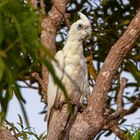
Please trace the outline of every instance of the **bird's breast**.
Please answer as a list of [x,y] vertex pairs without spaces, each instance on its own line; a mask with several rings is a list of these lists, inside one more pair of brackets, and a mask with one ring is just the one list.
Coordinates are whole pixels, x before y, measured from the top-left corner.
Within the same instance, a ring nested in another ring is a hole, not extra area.
[[[84,80],[85,71],[86,67],[86,65],[83,55],[82,57],[79,55],[74,55],[76,56],[65,57],[64,75],[63,78],[62,82],[65,83],[66,88],[68,91],[72,91],[78,89],[78,90],[81,89],[81,86],[84,86],[83,80]],[[81,84],[83,83],[83,85]]]

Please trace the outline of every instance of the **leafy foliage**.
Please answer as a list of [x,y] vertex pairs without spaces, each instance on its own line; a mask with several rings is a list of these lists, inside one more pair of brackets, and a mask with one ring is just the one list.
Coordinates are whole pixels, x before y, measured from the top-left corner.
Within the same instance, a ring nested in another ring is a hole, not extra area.
[[[88,1],[84,0],[80,0],[74,1],[76,0],[71,0],[68,6],[68,10],[71,14],[71,20],[73,21],[75,20],[77,16],[77,12],[80,11],[87,15],[90,20],[91,20],[92,28],[93,29],[91,39],[85,45],[85,54],[86,56],[92,53],[94,62],[95,62],[97,71],[99,71],[110,49],[112,45],[114,45],[119,38],[125,30],[133,17],[136,13],[134,8],[132,4],[129,0],[112,0],[114,1],[108,0],[104,0],[100,1],[94,0],[92,1],[88,0]],[[139,65],[140,65],[139,53],[140,49],[139,44],[139,39],[135,44],[135,46],[129,53],[121,66],[119,71],[118,72],[118,78],[119,80],[119,76],[122,72],[126,71],[132,74],[134,77],[136,81],[137,85],[132,84],[129,83],[127,87],[132,86],[136,88],[140,87],[139,81],[140,81],[139,77],[140,71]],[[62,37],[58,41],[58,45],[61,49],[62,47],[64,39],[65,41],[67,31],[65,27],[62,27],[62,28],[58,34]],[[115,91],[117,87],[115,83]]]
[[137,131],[135,135],[130,139],[132,140],[139,140],[140,136],[140,131]]
[[[133,5],[130,0],[92,0],[94,1],[88,0],[71,0],[67,8],[68,10],[71,14],[71,21],[74,22],[77,17],[77,12],[80,11],[87,15],[88,17],[91,21],[93,31],[92,32],[91,39],[87,42],[85,43],[84,48],[84,52],[85,56],[90,56],[92,53],[94,64],[94,68],[92,65],[92,69],[90,64],[90,69],[94,70],[95,69],[99,72],[103,64],[108,53],[111,48],[116,42],[127,28],[128,25],[136,13],[136,9],[134,7],[137,5]],[[135,43],[133,49],[129,51],[129,52],[123,63],[121,65],[112,84],[109,95],[108,94],[108,99],[107,103],[110,109],[114,112],[114,107],[116,99],[116,93],[118,92],[120,84],[120,79],[124,73],[130,77],[130,78],[126,86],[127,87],[124,94],[124,106],[130,107],[130,106],[140,95],[140,60],[139,56],[140,52],[140,40],[138,39]],[[63,41],[65,40],[67,33],[67,29],[63,24],[62,26],[59,32],[58,31],[58,36],[62,37],[57,41],[57,45],[59,49],[61,49],[63,45]],[[89,81],[90,85],[94,88],[95,78],[96,77],[94,74],[90,73],[89,77]],[[139,104],[137,104],[134,109],[132,113],[136,112],[137,110],[140,106]],[[104,133],[107,136],[111,134],[110,130],[109,132],[101,132],[101,134],[99,137]],[[127,120],[123,119],[120,123],[120,125],[124,123]]]
[[[0,116],[1,124],[5,118],[6,115],[9,102],[12,98],[15,95],[19,102],[19,104],[23,113],[27,126],[29,126],[28,118],[26,112],[24,105],[26,102],[22,96],[18,82],[19,81],[24,81],[29,80],[31,84],[36,81],[31,77],[32,73],[36,71],[36,72],[41,73],[41,64],[43,63],[48,67],[48,71],[53,75],[54,80],[62,90],[63,90],[68,101],[69,102],[67,95],[65,89],[60,80],[56,77],[55,72],[52,66],[49,61],[45,58],[44,59],[40,58],[40,50],[43,49],[48,56],[48,57],[52,57],[50,52],[42,47],[41,44],[39,36],[40,36],[40,29],[41,13],[37,11],[31,7],[26,3],[24,1],[16,0],[10,1],[12,0],[8,0],[4,1],[0,1],[0,26],[3,28],[0,28],[0,98],[2,110]],[[72,109],[70,103],[69,104],[70,108],[71,109]]]
[[5,127],[14,134],[14,137],[18,138],[16,139],[28,140],[32,139],[37,140],[45,140],[46,136],[45,133],[43,133],[39,135],[35,132],[33,128],[29,127],[26,127],[24,126],[22,117],[18,114],[19,120],[19,122],[17,122],[18,126],[17,127],[13,124],[15,123],[11,123],[7,121],[6,120]]
[[[139,140],[140,136],[140,127],[138,126],[135,125],[137,124],[132,124],[134,125],[129,125],[126,127],[125,136],[124,134],[125,139],[135,140]],[[130,129],[127,128],[130,127]]]
[[[6,0],[4,1],[0,0],[0,101],[2,109],[0,115],[2,120],[5,118],[9,102],[12,98],[15,95],[19,101],[22,111],[26,120],[27,126],[28,124],[26,111],[24,105],[26,102],[22,96],[18,82],[20,80],[22,81],[29,80],[31,83],[34,82],[31,76],[32,72],[36,71],[40,73],[42,60],[40,60],[39,50],[41,46],[40,39],[39,40],[40,32],[40,22],[41,16],[40,12],[37,12],[24,2],[24,0]],[[80,11],[87,15],[91,22],[93,31],[92,32],[91,39],[84,44],[84,52],[85,56],[92,55],[96,71],[100,70],[111,47],[119,38],[125,30],[131,20],[135,14],[135,9],[130,0],[70,0],[66,10],[71,14],[71,21],[74,22],[77,18],[77,12]],[[134,79],[133,81],[130,80],[127,84],[127,89],[132,89],[127,91],[124,95],[125,102],[124,107],[127,103],[132,104],[140,95],[140,40],[137,40],[134,47],[128,54],[124,61],[121,65],[115,78],[112,84],[108,98],[107,104],[114,112],[114,108],[111,106],[115,104],[116,94],[119,88],[120,80],[121,75],[125,72],[130,74]],[[65,40],[67,35],[68,28],[64,25],[61,25],[56,38],[57,50],[62,49]],[[62,88],[65,94],[65,89],[61,82],[57,78],[53,69],[48,60],[45,60],[44,63],[53,76],[55,82]],[[47,14],[51,8],[51,1],[47,0],[45,1]],[[93,88],[95,82],[92,73],[89,76],[89,83]],[[131,113],[134,113],[140,106],[140,104],[137,104],[136,109]],[[105,132],[107,136],[111,134],[110,130],[109,132]],[[23,129],[22,124],[22,120],[20,119],[21,128]],[[120,123],[121,124],[125,122],[124,118]],[[38,1],[38,7],[40,7],[39,0]],[[139,134],[136,133],[135,139]]]
[[36,14],[34,10],[30,8],[27,4],[24,3],[19,0],[6,0],[4,1],[0,1],[0,55],[0,99],[2,108],[1,117],[2,121],[6,114],[9,101],[12,99],[13,95],[15,95],[19,101],[22,107],[22,110],[24,114],[25,117],[26,115],[25,110],[23,105],[25,102],[20,91],[20,89],[18,85],[18,80],[26,80],[27,75],[27,79],[31,79],[30,76],[31,72],[32,72],[39,68],[40,64],[39,59],[39,47],[41,46],[39,38],[39,19]]

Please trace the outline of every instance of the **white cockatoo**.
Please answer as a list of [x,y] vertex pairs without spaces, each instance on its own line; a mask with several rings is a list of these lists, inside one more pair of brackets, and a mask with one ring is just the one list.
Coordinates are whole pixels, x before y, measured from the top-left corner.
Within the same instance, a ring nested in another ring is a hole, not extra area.
[[[90,37],[91,33],[91,26],[90,22],[87,17],[83,14],[79,12],[80,19],[76,22],[71,25],[66,42],[63,49],[62,50],[57,52],[55,56],[56,61],[52,61],[52,64],[54,68],[56,75],[62,82],[65,87],[67,94],[71,100],[72,104],[81,104],[83,101],[84,95],[89,93],[88,76],[87,67],[83,54],[83,44],[82,46],[83,41]],[[58,107],[60,105],[61,107],[63,103],[66,103],[64,94],[61,89],[60,89],[56,83],[55,84],[52,77],[50,73],[49,75],[48,88],[48,103],[47,122],[52,108],[56,106]]]

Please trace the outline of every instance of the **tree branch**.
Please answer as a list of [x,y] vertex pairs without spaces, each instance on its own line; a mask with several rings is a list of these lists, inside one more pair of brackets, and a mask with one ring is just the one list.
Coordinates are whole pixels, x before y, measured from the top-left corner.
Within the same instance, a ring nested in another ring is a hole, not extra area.
[[120,117],[120,116],[124,110],[123,107],[123,93],[128,80],[129,79],[127,79],[123,77],[121,80],[120,87],[119,91],[117,95],[117,100],[116,101],[117,107],[116,111],[112,114],[111,115],[109,118],[109,120],[110,120]]
[[122,109],[123,107],[123,93],[127,83],[128,79],[123,77],[121,80],[119,92],[118,91],[116,103],[117,105],[117,111]]
[[34,86],[33,86],[26,81],[24,81],[22,82],[28,86],[21,86],[23,87],[27,88],[26,87],[34,89],[40,89],[38,87]]
[[40,0],[40,4],[43,15],[45,16],[46,13],[45,8],[44,0]]
[[134,102],[129,109],[125,109],[122,107],[118,107],[120,108],[115,111],[117,112],[115,112],[108,117],[108,121],[110,121],[114,119],[117,119],[118,121],[124,117],[124,116],[129,115],[137,111],[138,107],[137,109],[137,104],[139,104],[140,102],[140,97],[138,97]]
[[[48,16],[46,18],[45,13],[46,13],[45,9],[44,0],[40,0],[40,4],[41,6],[42,12],[44,16],[41,23],[41,42],[44,47],[49,49],[52,53],[53,54],[57,53],[56,52],[55,39],[57,31],[57,30],[59,26],[65,18],[66,21],[67,15],[66,10],[66,6],[68,2],[68,0],[52,0],[52,4],[53,4]],[[48,75],[48,71],[45,65],[43,63],[42,68],[42,78],[40,78],[40,77],[37,73],[33,73],[33,77],[38,81],[41,86],[42,91],[41,92],[41,93],[43,96],[45,103],[47,103],[47,93]],[[36,8],[37,1],[35,0],[29,0],[30,3]],[[40,52],[42,59],[46,59],[46,53],[44,56],[44,49],[42,52],[40,49]]]
[[3,127],[0,127],[0,140],[16,140],[18,139],[14,137],[10,132],[10,131]]
[[[59,26],[62,22],[64,19],[63,15],[65,15],[66,11],[66,6],[68,2],[68,0],[52,0],[52,2],[53,4],[51,9],[49,13],[49,16],[43,18],[41,26],[41,40],[42,44],[45,48],[49,48],[53,55],[54,54],[56,53],[55,39],[57,30]],[[48,78],[48,73],[47,69],[45,65],[42,65],[42,78],[43,82],[47,84]],[[47,97],[47,88],[46,91],[44,91]],[[42,51],[41,54],[42,56]],[[56,8],[57,7],[59,8]]]
[[[137,109],[137,103],[140,103],[140,97],[138,97],[137,100],[135,100],[134,104],[127,110],[123,109],[123,107],[122,107],[119,109],[113,114],[108,118],[108,123],[105,127],[105,129],[109,129],[112,130],[115,134],[117,136],[122,140],[125,140],[126,139],[125,134],[119,127],[118,124],[119,120],[121,120],[124,116],[134,113],[136,110],[137,112],[138,107]],[[124,86],[126,83],[127,79],[124,79]]]
[[47,104],[47,96],[46,92],[47,90],[47,86],[46,82],[44,82],[41,78],[38,73],[34,72],[32,75],[32,77],[34,77],[38,82],[40,84],[42,97],[43,97],[43,101]]
[[78,115],[72,128],[70,132],[70,137],[68,137],[72,140],[82,140],[91,139],[96,136],[96,135],[103,127],[107,122],[107,118],[104,114],[106,106],[107,96],[109,90],[111,86],[112,81],[116,74],[119,67],[127,53],[133,46],[133,44],[139,36],[140,34],[140,11],[138,11],[138,12],[134,18],[129,25],[127,29],[124,33],[116,43],[111,49],[97,78],[94,88],[92,96],[89,99],[88,107],[85,109],[83,113],[79,114]]
[[28,0],[29,5],[30,4],[35,8],[37,8],[37,0]]
[[119,128],[118,124],[119,123],[113,120],[109,123],[109,129],[114,132],[114,134],[120,138],[121,140],[125,140],[125,133]]
[[124,110],[123,114],[125,115],[123,116],[128,115],[129,115],[137,111],[138,107],[137,108],[137,104],[140,104],[140,95],[134,102],[128,110]]

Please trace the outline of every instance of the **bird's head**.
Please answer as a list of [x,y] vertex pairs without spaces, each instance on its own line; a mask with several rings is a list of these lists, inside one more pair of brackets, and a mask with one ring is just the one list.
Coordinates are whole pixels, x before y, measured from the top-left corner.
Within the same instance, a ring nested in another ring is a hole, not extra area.
[[91,24],[89,20],[83,13],[79,12],[78,13],[79,17],[80,15],[80,19],[76,21],[76,22],[72,24],[70,28],[69,35],[67,36],[70,36],[75,39],[78,39],[79,41],[83,41],[90,37],[91,33]]

